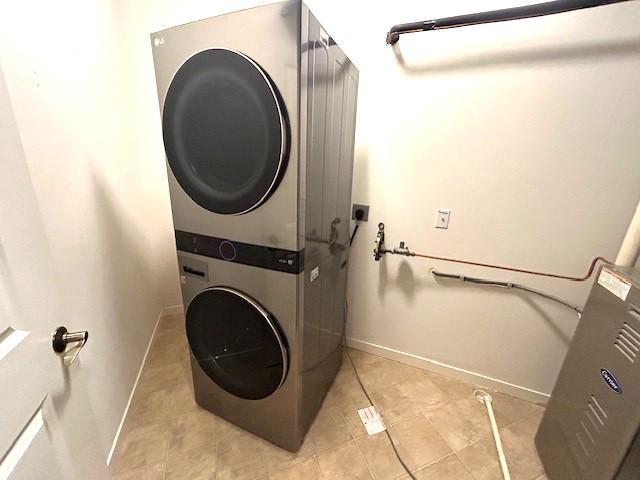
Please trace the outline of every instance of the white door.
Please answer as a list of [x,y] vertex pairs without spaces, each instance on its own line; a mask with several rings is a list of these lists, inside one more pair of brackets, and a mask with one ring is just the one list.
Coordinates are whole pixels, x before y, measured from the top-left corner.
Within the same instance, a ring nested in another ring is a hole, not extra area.
[[[0,480],[105,479],[109,477],[86,390],[81,366],[82,352],[69,368],[64,365],[62,356],[55,353],[52,346],[52,333],[58,326],[65,326],[73,331],[83,329],[83,320],[64,317],[51,256],[38,205],[20,140],[4,77],[0,69]],[[92,348],[90,338],[85,348]]]

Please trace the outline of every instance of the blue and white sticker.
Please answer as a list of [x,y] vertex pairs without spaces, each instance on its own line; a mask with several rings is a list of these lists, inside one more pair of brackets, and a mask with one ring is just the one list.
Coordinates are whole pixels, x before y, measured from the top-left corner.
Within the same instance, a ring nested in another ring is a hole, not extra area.
[[605,382],[609,387],[613,391],[618,394],[623,394],[622,384],[618,380],[609,370],[605,369],[601,369],[600,372],[602,377]]

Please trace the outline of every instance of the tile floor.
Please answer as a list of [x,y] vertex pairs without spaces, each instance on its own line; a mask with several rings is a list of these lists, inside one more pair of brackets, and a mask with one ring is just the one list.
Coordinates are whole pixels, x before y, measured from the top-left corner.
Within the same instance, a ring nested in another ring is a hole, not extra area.
[[[295,454],[283,450],[199,408],[194,401],[191,387],[187,348],[181,316],[166,317],[159,326],[111,464],[114,480],[226,480],[409,479],[396,459],[384,432],[368,437],[357,415],[357,410],[368,405],[348,361],[344,363],[300,451]],[[363,381],[370,391],[405,461],[418,479],[441,480],[502,480],[489,425],[483,405],[473,398],[474,386],[351,349],[352,357]],[[496,392],[494,406],[513,480],[546,480],[532,440],[544,408]]]

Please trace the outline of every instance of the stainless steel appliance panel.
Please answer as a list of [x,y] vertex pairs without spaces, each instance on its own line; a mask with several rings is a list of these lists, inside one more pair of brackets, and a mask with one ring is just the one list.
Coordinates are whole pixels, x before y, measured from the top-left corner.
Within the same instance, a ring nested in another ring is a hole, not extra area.
[[299,382],[299,350],[304,347],[296,342],[298,325],[298,275],[213,259],[179,251],[178,258],[180,266],[191,265],[195,262],[203,262],[207,263],[208,279],[186,276],[181,277],[183,301],[187,312],[193,300],[197,295],[211,287],[227,287],[238,290],[251,297],[267,310],[277,321],[287,342],[289,357],[289,363],[287,375],[281,387],[274,394],[259,400],[248,400],[232,395],[217,385],[203,370],[191,353],[191,363],[196,399],[199,404],[221,417],[290,450],[298,450],[306,430],[299,420],[300,401],[298,396]]
[[307,79],[304,88],[307,100],[306,123],[305,208],[305,252],[310,264],[317,264],[340,249],[347,249],[349,238],[351,191],[353,166],[355,120],[357,93],[358,71],[313,15],[309,13],[308,39],[302,41],[303,55],[306,59],[307,73],[300,78]]
[[349,250],[350,218],[358,71],[312,14],[303,7],[303,30],[308,36],[302,38],[301,65],[307,68],[301,72],[301,101],[306,98],[306,111],[302,107],[301,126],[305,126],[301,135],[301,145],[305,146],[304,174],[301,178],[302,205],[300,221],[304,227],[305,247],[305,272],[302,291],[303,330],[302,374],[303,422],[311,423],[342,362],[342,339],[345,323],[346,289],[346,275]]
[[639,285],[640,271],[614,269],[604,266],[605,271],[612,271],[615,276],[630,284],[631,288],[625,301],[597,282],[593,286],[577,329],[573,338],[536,437],[536,445],[550,480],[613,480],[621,469],[640,427],[640,290]]
[[277,88],[286,108],[290,134],[288,162],[282,178],[273,194],[260,206],[242,215],[227,215],[214,213],[200,206],[185,193],[167,164],[174,225],[174,229],[255,244],[291,250],[300,250],[305,246],[299,242],[297,233],[298,199],[298,119],[299,115],[298,102],[300,23],[301,5],[300,1],[287,1],[232,13],[175,27],[152,34],[151,39],[160,109],[164,112],[164,102],[173,77],[180,67],[196,53],[213,48],[221,48],[240,52],[256,62],[266,73]]

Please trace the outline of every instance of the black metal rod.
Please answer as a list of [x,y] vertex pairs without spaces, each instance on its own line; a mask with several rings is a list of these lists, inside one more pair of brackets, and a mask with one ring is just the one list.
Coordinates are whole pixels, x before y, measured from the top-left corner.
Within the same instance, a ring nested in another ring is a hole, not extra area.
[[401,34],[417,32],[461,27],[466,26],[530,18],[555,14],[606,5],[625,2],[631,0],[556,0],[547,2],[490,11],[455,16],[437,19],[401,24],[393,26],[388,33],[386,39],[387,44],[392,45],[397,43]]

